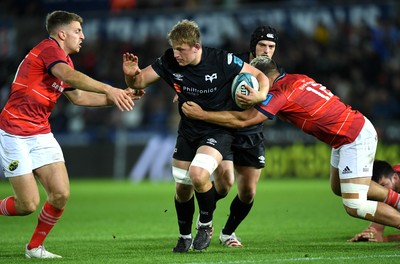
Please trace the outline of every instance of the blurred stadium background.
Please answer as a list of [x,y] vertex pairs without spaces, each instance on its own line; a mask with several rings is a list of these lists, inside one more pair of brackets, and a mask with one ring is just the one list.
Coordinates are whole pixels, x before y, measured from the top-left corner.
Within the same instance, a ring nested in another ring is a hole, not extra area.
[[[282,1],[228,0],[49,0],[1,0],[0,8],[0,107],[4,107],[17,66],[30,48],[47,36],[44,23],[46,14],[54,10],[62,9],[80,14],[84,19],[83,29],[86,38],[80,53],[72,56],[75,68],[95,78],[119,87],[125,87],[121,66],[123,52],[130,51],[139,56],[141,68],[151,64],[168,46],[165,35],[175,23],[184,18],[193,19],[201,26],[204,45],[222,48],[234,52],[248,51],[251,32],[259,25],[265,24],[277,28],[280,37],[274,59],[289,72],[304,73],[323,83],[344,101],[359,110],[372,120],[378,130],[380,143],[377,158],[386,159],[392,163],[400,163],[400,13],[399,1],[291,0]],[[141,180],[171,180],[170,164],[179,118],[176,104],[172,103],[173,91],[162,81],[147,89],[147,93],[136,105],[134,111],[121,113],[116,109],[75,107],[62,96],[51,117],[53,132],[62,146],[71,178],[85,178],[90,177]],[[267,166],[262,177],[314,177],[327,178],[329,174],[329,148],[291,126],[277,120],[265,124],[267,152]]]

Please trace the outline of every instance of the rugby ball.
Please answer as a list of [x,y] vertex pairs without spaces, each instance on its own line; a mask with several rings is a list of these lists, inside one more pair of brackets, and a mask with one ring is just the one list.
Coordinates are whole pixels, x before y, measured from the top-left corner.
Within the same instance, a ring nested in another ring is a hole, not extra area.
[[249,108],[242,105],[237,101],[236,96],[236,95],[240,93],[240,94],[249,95],[249,91],[245,86],[245,84],[249,85],[249,86],[258,91],[259,89],[259,84],[257,80],[252,74],[242,72],[244,73],[239,73],[234,79],[231,86],[231,90],[232,98],[235,103],[239,108],[244,109],[245,109]]

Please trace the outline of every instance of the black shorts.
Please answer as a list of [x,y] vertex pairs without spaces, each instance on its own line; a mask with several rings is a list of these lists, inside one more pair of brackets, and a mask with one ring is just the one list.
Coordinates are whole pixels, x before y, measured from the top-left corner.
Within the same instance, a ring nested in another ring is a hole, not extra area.
[[[234,134],[234,139],[232,143],[233,163],[239,166],[245,166],[259,168],[265,168],[265,154],[264,137],[262,132],[258,133],[245,134],[237,133]],[[224,157],[224,159],[231,160],[231,157]]]
[[228,156],[232,157],[232,153],[231,146],[233,139],[233,135],[226,133],[224,134],[215,134],[211,136],[207,136],[196,140],[190,140],[180,135],[178,135],[173,156],[173,158],[178,160],[185,161],[192,161],[196,154],[197,150],[200,146],[206,145],[211,147],[219,151],[223,157]]

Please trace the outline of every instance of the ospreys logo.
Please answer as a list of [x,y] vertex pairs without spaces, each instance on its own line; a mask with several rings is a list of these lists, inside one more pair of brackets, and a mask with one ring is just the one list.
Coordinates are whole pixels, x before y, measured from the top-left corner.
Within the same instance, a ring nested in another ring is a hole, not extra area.
[[215,78],[216,80],[217,78],[217,73],[213,73],[212,75],[205,75],[205,81],[210,81],[211,84]]
[[19,161],[12,161],[9,165],[8,167],[9,171],[13,171],[18,168]]

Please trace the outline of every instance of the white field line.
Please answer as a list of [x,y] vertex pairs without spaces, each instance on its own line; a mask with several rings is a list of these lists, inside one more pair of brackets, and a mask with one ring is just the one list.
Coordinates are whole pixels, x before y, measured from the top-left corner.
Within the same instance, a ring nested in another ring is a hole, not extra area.
[[[346,257],[313,257],[293,258],[289,258],[271,259],[267,258],[264,260],[269,262],[267,263],[275,262],[277,263],[282,262],[286,262],[291,261],[295,262],[302,261],[319,261],[324,260],[328,261],[333,260],[349,260],[370,259],[375,259],[379,260],[391,258],[396,258],[400,257],[400,254],[392,254],[390,255],[366,255],[362,256]],[[245,260],[231,261],[230,259],[229,263],[231,264],[250,263],[261,263],[259,262],[263,260]],[[226,263],[226,261],[220,261],[218,262],[191,262],[186,264],[215,264]]]

